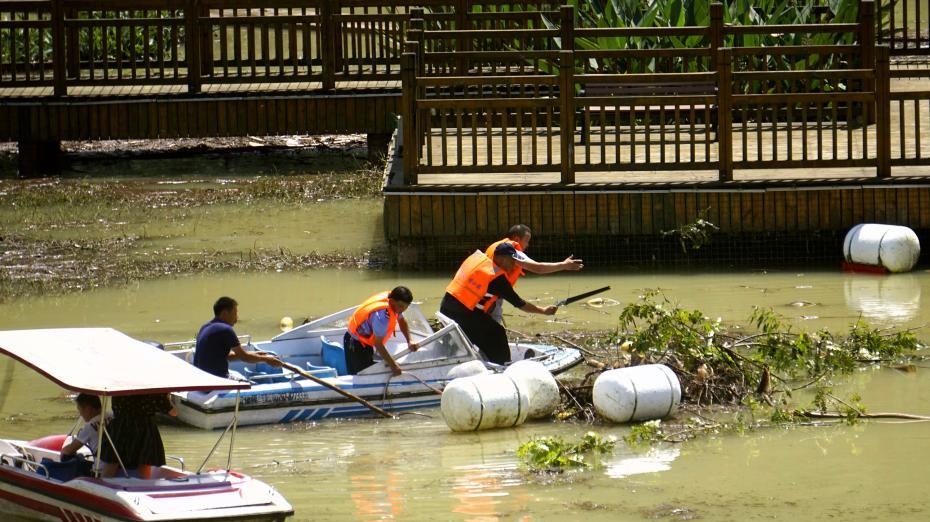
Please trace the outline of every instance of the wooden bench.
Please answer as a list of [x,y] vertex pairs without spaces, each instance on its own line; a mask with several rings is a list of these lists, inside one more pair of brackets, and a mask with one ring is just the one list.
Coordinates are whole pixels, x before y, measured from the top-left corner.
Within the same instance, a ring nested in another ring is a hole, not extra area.
[[[716,82],[688,82],[677,81],[673,82],[598,83],[584,84],[578,95],[580,97],[642,97],[665,96],[717,96],[718,91]],[[677,107],[679,114],[689,116],[693,113],[696,119],[703,117],[705,112],[709,113],[710,126],[714,141],[716,141],[717,120],[717,103],[708,104],[698,103],[682,103],[655,105],[635,104],[631,106],[612,106],[608,108],[597,106],[588,106],[588,120],[585,117],[585,107],[578,107],[576,115],[581,128],[581,144],[586,143],[587,131],[587,121],[603,116],[608,121],[601,121],[603,126],[618,112],[627,115],[631,113],[641,113],[650,117],[659,115],[663,112],[673,114]],[[619,125],[619,121],[614,121],[614,125]]]

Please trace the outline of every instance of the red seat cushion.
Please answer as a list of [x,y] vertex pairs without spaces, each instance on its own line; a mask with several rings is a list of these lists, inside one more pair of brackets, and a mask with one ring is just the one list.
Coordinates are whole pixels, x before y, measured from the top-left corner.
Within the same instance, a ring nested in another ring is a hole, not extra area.
[[68,436],[68,435],[63,434],[61,435],[51,435],[39,438],[28,442],[28,445],[54,451],[61,451]]

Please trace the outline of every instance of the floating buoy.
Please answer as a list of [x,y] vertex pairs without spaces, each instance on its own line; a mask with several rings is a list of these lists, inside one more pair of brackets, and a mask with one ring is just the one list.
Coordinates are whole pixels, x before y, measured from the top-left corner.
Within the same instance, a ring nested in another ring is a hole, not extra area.
[[844,269],[853,270],[873,271],[877,268],[886,270],[890,272],[906,272],[912,269],[917,262],[920,254],[920,246],[918,237],[910,228],[902,226],[878,224],[859,224],[852,228],[846,235],[844,240],[843,253],[845,262]]
[[681,397],[681,387],[677,375],[667,366],[659,364],[652,364],[617,369],[604,372],[596,379],[593,389],[593,403],[599,414],[614,422],[626,422],[664,418],[677,410]]
[[293,328],[293,320],[290,316],[285,316],[280,320],[279,327],[282,332],[287,331]]
[[527,417],[533,419],[545,418],[551,415],[560,404],[560,396],[557,382],[551,373],[546,369],[544,365],[536,361],[522,360],[512,363],[503,373],[512,377],[528,396],[529,404]]
[[502,427],[513,427],[525,422],[529,409],[529,400],[527,395],[511,376],[503,374],[486,374],[454,379],[444,388],[440,403],[444,420],[452,431],[474,431]]

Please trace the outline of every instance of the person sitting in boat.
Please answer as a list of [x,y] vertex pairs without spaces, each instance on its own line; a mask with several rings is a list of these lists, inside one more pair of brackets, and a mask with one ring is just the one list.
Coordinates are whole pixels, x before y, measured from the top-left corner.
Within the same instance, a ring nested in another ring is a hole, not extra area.
[[389,292],[381,292],[368,298],[358,307],[349,320],[348,327],[343,339],[347,370],[348,374],[354,375],[375,363],[373,357],[375,350],[392,370],[393,375],[399,375],[403,372],[384,345],[393,336],[396,326],[399,326],[408,343],[408,348],[412,351],[418,350],[418,344],[412,341],[407,323],[402,314],[408,308],[413,298],[412,293],[406,286],[397,286]]
[[471,342],[476,345],[489,361],[498,364],[505,364],[511,361],[509,345],[505,328],[492,318],[493,307],[501,305],[497,302],[501,297],[515,307],[526,312],[548,315],[555,314],[558,307],[554,305],[541,308],[524,300],[515,292],[506,275],[515,270],[520,254],[511,243],[505,242],[496,246],[492,258],[480,251],[475,252],[465,260],[448,286],[440,306],[440,312],[457,322]]
[[[513,245],[518,254],[515,258],[517,262],[512,270],[507,271],[506,277],[514,288],[519,278],[527,272],[540,275],[562,271],[580,271],[583,267],[583,260],[574,258],[572,254],[562,262],[539,262],[530,258],[525,252],[529,246],[532,235],[531,230],[527,225],[518,224],[512,226],[508,231],[505,238],[493,243],[485,250],[485,254],[491,259],[494,255],[494,251],[499,244],[508,243]],[[491,315],[497,322],[503,324],[502,304],[492,308]]]
[[[75,456],[80,449],[85,446],[89,449],[91,454],[96,454],[99,439],[102,408],[100,398],[95,395],[80,393],[75,398],[75,404],[78,412],[84,422],[83,426],[67,445],[61,448],[61,456],[62,460]],[[112,413],[108,412],[103,418],[108,422],[112,419]]]
[[154,418],[158,414],[177,415],[167,394],[146,394],[144,395],[122,395],[113,397],[113,418],[106,424],[112,445],[106,442],[101,449],[102,473],[103,477],[114,477],[120,470],[120,464],[127,473],[145,478],[146,470],[164,465],[166,461],[163,442]]
[[225,296],[218,298],[213,307],[215,317],[201,327],[197,336],[194,357],[194,366],[214,375],[225,378],[229,377],[229,366],[228,361],[237,359],[252,363],[263,362],[272,366],[281,367],[281,362],[274,355],[259,351],[247,351],[242,347],[238,337],[232,327],[238,322],[238,303],[233,299]]

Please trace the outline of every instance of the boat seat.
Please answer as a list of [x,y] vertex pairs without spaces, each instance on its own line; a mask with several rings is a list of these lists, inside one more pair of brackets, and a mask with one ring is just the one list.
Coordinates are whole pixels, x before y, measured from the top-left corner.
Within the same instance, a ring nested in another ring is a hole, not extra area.
[[91,470],[91,465],[83,459],[74,458],[70,458],[63,461],[57,461],[47,458],[41,458],[40,465],[36,467],[36,473],[45,476],[47,469],[49,478],[65,482],[82,475],[89,475]]
[[307,373],[319,378],[328,378],[337,376],[337,371],[335,368],[328,366],[318,366],[314,365],[308,361],[306,363]]
[[281,368],[275,368],[260,362],[258,366],[264,366],[275,371],[263,371],[258,369],[254,370],[250,369],[247,367],[243,368],[243,373],[244,377],[251,381],[261,384],[284,382],[286,382],[290,380],[288,375],[285,375]]
[[331,367],[336,371],[337,375],[346,375],[348,374],[344,350],[342,345],[329,340],[324,336],[320,337],[322,348],[322,360],[324,365]]

